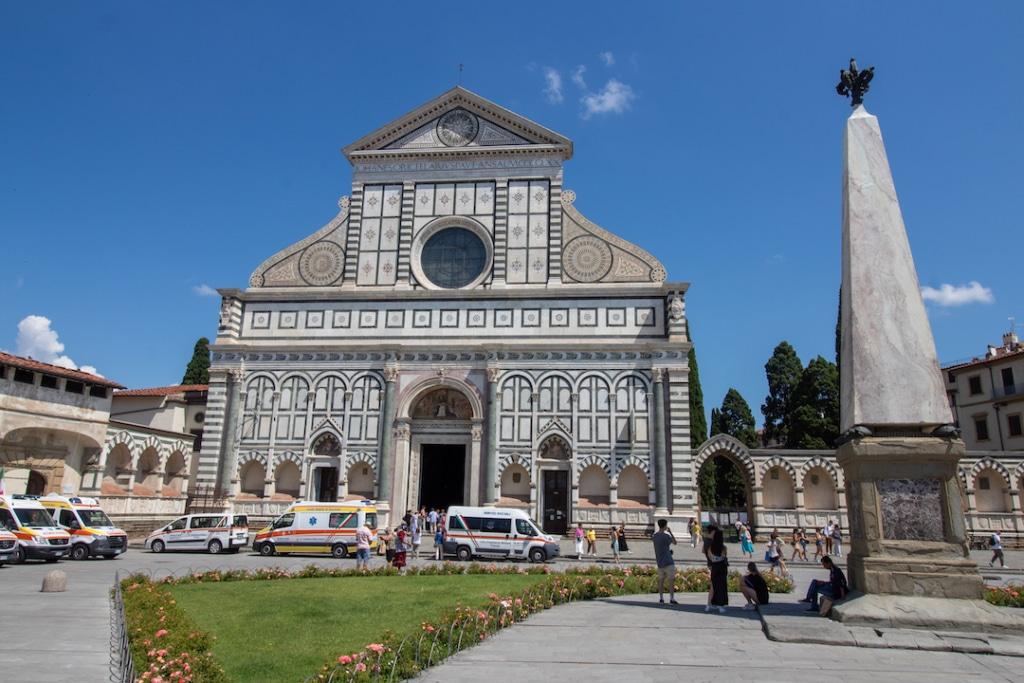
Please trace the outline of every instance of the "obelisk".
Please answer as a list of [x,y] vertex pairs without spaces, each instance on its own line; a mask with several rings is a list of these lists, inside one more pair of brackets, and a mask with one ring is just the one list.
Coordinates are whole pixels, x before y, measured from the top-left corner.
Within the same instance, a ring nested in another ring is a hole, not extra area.
[[853,112],[847,120],[844,145],[841,315],[841,440],[836,456],[845,473],[850,542],[848,568],[853,588],[867,594],[978,599],[984,586],[975,564],[969,557],[961,493],[956,472],[965,448],[953,421],[942,380],[934,342],[877,118],[866,111],[862,99],[874,70],[859,71],[853,59],[836,90],[853,98]]

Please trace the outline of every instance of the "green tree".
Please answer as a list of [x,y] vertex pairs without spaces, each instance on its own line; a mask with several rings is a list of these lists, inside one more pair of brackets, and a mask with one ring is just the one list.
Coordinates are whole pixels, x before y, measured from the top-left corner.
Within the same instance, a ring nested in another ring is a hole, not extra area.
[[766,445],[772,442],[786,443],[792,394],[800,380],[803,369],[802,364],[793,347],[786,341],[782,341],[775,348],[771,357],[765,365],[765,369],[769,391],[761,408],[764,418],[764,440]]
[[689,388],[690,430],[691,449],[695,450],[707,439],[707,419],[705,414],[703,398],[698,365],[692,334],[692,325],[687,321],[687,330],[691,345],[688,355],[689,374],[688,379]]
[[751,448],[759,447],[760,443],[755,427],[755,422],[748,403],[736,389],[730,388],[724,398],[721,408],[712,411],[711,435],[727,434],[739,440]]
[[802,374],[800,381],[793,394],[789,429],[786,446],[791,448],[822,449],[831,448],[839,434],[839,386],[838,371],[836,365],[819,356],[808,363]]
[[700,506],[705,510],[728,508],[733,509],[744,509],[746,505],[746,488],[744,479],[738,468],[728,457],[719,456],[711,459],[702,466],[699,478],[699,484]]
[[193,355],[187,366],[181,383],[186,385],[199,384],[209,384],[209,378],[210,357],[209,348],[209,340],[204,337],[200,337],[195,344]]

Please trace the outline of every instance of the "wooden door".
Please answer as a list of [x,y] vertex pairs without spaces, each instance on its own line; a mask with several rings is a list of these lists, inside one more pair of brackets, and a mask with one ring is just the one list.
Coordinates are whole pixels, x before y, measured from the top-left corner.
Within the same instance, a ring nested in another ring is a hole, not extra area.
[[568,472],[563,470],[543,471],[543,530],[547,533],[562,535],[568,530],[568,505],[569,495]]

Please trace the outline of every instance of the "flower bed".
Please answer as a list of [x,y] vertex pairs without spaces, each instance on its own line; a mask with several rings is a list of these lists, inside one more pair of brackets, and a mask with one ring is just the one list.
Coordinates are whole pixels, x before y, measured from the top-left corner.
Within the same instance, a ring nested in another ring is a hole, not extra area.
[[999,606],[1007,607],[1024,608],[1024,586],[1020,585],[1009,585],[1005,587],[994,587],[990,586],[986,587],[985,596],[985,600],[990,603]]
[[[535,575],[547,577],[518,594],[491,594],[483,604],[457,605],[433,621],[425,621],[412,632],[398,633],[387,631],[357,652],[334,653],[313,677],[327,680],[334,674],[334,680],[371,680],[380,672],[392,680],[406,678],[534,613],[566,602],[656,591],[656,567],[640,566],[631,568],[571,567],[564,572],[554,572],[549,565],[504,565],[444,562],[425,566],[406,568],[404,576],[457,575]],[[165,588],[195,583],[254,582],[312,578],[398,576],[396,569],[386,566],[367,571],[311,566],[292,572],[274,568],[199,572],[154,580],[142,575],[130,576],[122,582],[132,653],[142,681],[227,681],[227,677],[209,652],[214,638],[198,628]],[[709,586],[708,569],[692,568],[676,572],[675,587],[677,592],[705,592]],[[792,592],[792,581],[764,574],[771,592]],[[741,574],[734,572],[729,575],[729,591],[738,591]]]

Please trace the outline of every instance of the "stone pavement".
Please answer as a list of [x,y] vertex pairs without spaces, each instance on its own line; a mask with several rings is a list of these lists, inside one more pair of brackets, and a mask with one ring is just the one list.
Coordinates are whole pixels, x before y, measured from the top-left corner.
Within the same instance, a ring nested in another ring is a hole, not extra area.
[[596,683],[629,681],[672,682],[680,681],[820,683],[830,681],[959,683],[965,681],[1024,681],[1024,667],[1018,658],[948,652],[782,643],[765,639],[757,613],[740,610],[741,596],[730,595],[732,605],[724,615],[703,613],[703,595],[680,595],[680,607],[658,605],[656,596],[630,596],[570,604],[540,613],[517,625],[425,672],[416,680],[441,683],[477,683],[482,680],[523,680]]

